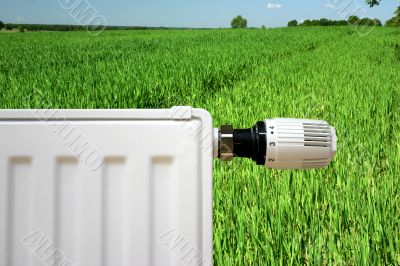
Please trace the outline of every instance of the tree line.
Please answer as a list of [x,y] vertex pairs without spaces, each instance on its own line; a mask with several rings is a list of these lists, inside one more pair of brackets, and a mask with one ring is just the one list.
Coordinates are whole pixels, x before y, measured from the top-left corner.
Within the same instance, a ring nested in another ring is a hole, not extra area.
[[362,18],[362,19],[356,16],[350,16],[348,20],[331,20],[324,18],[322,18],[318,20],[305,20],[301,23],[300,23],[296,20],[289,21],[288,24],[289,27],[298,26],[341,26],[352,25],[357,26],[355,25],[364,26],[382,26],[382,22],[378,19]]
[[[361,26],[382,26],[382,22],[378,19],[362,18],[357,17],[359,16],[351,16],[346,20],[331,20],[324,18],[317,20],[306,20],[300,23],[296,20],[292,20],[288,22],[288,27],[301,26],[344,26],[348,25]],[[400,27],[400,5],[396,10],[394,14],[395,16],[385,22],[385,26],[394,27]],[[247,28],[247,20],[240,15],[236,17],[231,21],[231,28]],[[367,4],[371,7],[373,7],[380,4],[381,0],[365,0]],[[262,28],[266,28],[263,25]]]
[[[350,16],[348,20],[341,20],[337,21],[333,20],[330,20],[323,18],[319,20],[306,20],[302,23],[297,23],[299,21],[293,20],[288,23],[288,26],[340,26],[350,24],[350,25],[371,26],[382,26],[382,22],[378,19],[362,18],[362,19],[356,16]],[[400,5],[394,13],[394,17],[390,18],[389,20],[385,22],[385,26],[392,27],[400,27]],[[372,7],[380,4],[381,0],[366,0],[366,3]]]
[[[55,24],[22,24],[4,23],[0,20],[0,30],[3,29],[10,30],[17,29],[20,31],[77,31],[96,30],[96,27],[88,25],[65,25],[59,24],[61,25]],[[107,26],[103,28],[106,30],[138,30],[161,29],[172,29],[174,28],[158,27],[154,27],[132,26]],[[180,30],[184,28],[179,28]],[[173,29],[179,29],[175,28]]]

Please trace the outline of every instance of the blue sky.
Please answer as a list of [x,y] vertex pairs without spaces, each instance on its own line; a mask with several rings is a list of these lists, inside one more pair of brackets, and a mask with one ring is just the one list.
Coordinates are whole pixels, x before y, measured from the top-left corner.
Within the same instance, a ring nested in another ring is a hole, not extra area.
[[[300,21],[306,19],[315,19],[323,17],[334,19],[341,19],[353,12],[362,17],[380,18],[383,22],[392,17],[395,9],[400,3],[393,0],[383,0],[380,6],[370,8],[361,0],[308,0],[304,1],[294,0],[252,0],[248,1],[242,0],[154,0],[66,0],[0,0],[0,20],[10,23],[39,23],[80,24],[78,20],[59,4],[62,2],[72,2],[89,4],[96,10],[97,14],[104,17],[109,25],[146,26],[191,27],[229,27],[231,19],[235,16],[240,14],[248,19],[249,26],[256,27],[263,25],[270,27],[285,26],[289,20],[296,19]],[[346,11],[345,6],[349,6]]]

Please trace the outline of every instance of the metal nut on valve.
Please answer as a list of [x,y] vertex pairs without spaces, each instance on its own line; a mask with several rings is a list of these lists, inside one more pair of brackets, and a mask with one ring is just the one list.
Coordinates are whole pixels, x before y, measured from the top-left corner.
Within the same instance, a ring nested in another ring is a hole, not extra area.
[[233,137],[234,131],[233,126],[229,125],[224,125],[220,127],[219,132],[219,141],[218,154],[219,158],[223,161],[229,161],[233,159],[234,157],[234,141]]

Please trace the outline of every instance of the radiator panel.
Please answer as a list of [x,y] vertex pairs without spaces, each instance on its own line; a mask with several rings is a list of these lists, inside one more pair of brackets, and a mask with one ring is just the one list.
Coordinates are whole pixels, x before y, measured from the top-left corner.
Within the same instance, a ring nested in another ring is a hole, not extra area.
[[5,236],[0,239],[0,265],[8,266],[19,265],[41,265],[52,262],[86,266],[101,265],[210,265],[212,260],[212,124],[210,116],[204,110],[184,108],[191,113],[178,114],[176,110],[136,110],[106,111],[58,110],[57,115],[50,117],[38,110],[25,111],[7,110],[0,111],[0,235]]

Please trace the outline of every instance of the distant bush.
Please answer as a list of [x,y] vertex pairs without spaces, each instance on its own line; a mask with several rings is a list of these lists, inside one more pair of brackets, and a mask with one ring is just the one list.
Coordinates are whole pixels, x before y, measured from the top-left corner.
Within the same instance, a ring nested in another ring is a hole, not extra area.
[[400,20],[396,17],[394,17],[392,18],[387,21],[386,20],[385,26],[392,27],[400,27]]
[[[13,29],[17,29],[21,27],[27,31],[77,31],[96,30],[96,28],[92,26],[80,25],[68,25],[46,24],[5,24],[5,28],[9,30]],[[169,29],[171,28],[155,27],[132,26],[108,26],[104,29],[109,30],[141,30],[162,29]]]
[[247,20],[241,16],[240,15],[236,17],[232,20],[231,24],[232,28],[247,28]]
[[383,26],[382,22],[378,19],[377,18],[373,19],[373,20],[376,26]]
[[288,27],[291,27],[298,26],[298,21],[296,20],[292,20],[288,22]]
[[4,24],[1,20],[0,22],[0,30],[3,29],[5,25]]
[[[382,26],[382,22],[378,19],[377,18],[373,19],[367,18],[362,18],[357,21],[355,25],[358,26],[356,25],[363,26]],[[350,25],[351,24],[349,20]]]
[[18,27],[18,32],[22,32],[21,33],[25,32],[24,28],[21,26]]
[[395,16],[390,19],[387,22],[386,20],[385,26],[394,27],[400,27],[400,5],[395,12]]
[[382,26],[382,24],[380,20],[378,19],[374,19],[364,18],[360,20],[357,24],[357,25],[364,26]]
[[375,19],[365,18],[360,19],[359,17],[355,16],[350,16],[348,20],[348,22],[350,25],[357,26],[382,26],[382,24],[380,20],[376,18]]
[[324,18],[319,19],[321,20],[306,20],[302,23],[298,25],[301,26],[343,26],[348,25],[347,21],[343,20],[331,20]]
[[[382,22],[378,19],[374,19],[366,18],[360,19],[359,17],[355,16],[350,16],[348,20],[331,20],[324,18],[322,18],[318,20],[306,20],[302,23],[298,25],[301,26],[341,26],[352,25],[356,26],[360,25],[365,26],[382,26]],[[290,21],[287,26],[294,26],[294,21]]]
[[400,5],[396,10],[394,14],[395,14],[396,18],[400,21]]
[[348,19],[348,23],[351,25],[356,25],[360,22],[360,18],[357,16],[350,16]]

